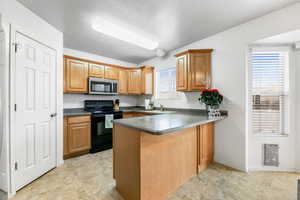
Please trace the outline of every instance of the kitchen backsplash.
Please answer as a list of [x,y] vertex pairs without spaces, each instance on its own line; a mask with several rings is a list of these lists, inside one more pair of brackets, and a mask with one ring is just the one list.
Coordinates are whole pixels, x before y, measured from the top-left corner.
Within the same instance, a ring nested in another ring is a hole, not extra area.
[[120,99],[120,106],[135,106],[137,105],[138,97],[136,96],[125,96],[121,95],[113,96],[95,95],[76,94],[64,94],[64,108],[83,108],[84,106],[84,100],[111,100]]
[[[154,99],[155,107],[159,107],[161,103],[164,107],[171,108],[177,108],[196,109],[205,109],[205,105],[204,105],[199,102],[200,92],[186,92],[178,98],[176,99]],[[144,106],[144,102],[145,98],[150,98],[146,96],[140,96],[138,99],[137,105],[140,106]]]

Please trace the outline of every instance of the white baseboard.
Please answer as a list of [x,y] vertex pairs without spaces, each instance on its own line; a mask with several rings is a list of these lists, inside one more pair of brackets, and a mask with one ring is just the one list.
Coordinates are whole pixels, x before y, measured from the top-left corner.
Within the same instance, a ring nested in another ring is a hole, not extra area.
[[5,192],[9,191],[8,190],[6,180],[7,180],[6,173],[2,172],[1,170],[0,172],[0,189]]
[[281,172],[299,172],[300,174],[300,170],[294,169],[296,168],[289,168],[285,169],[287,168],[270,167],[250,167],[252,168],[248,168],[248,172],[263,171]]

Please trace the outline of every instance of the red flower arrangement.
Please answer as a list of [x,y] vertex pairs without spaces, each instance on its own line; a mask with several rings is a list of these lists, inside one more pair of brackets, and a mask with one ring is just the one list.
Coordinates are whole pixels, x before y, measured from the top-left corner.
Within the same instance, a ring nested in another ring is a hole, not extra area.
[[223,100],[223,95],[221,95],[217,89],[206,89],[202,91],[201,96],[198,100],[205,104],[209,106],[219,106],[219,104],[221,104]]

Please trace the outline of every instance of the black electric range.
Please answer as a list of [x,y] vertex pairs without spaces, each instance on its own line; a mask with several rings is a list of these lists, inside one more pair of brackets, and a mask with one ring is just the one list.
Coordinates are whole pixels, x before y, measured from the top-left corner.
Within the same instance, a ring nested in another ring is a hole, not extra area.
[[113,106],[114,108],[114,104],[113,100],[85,100],[84,105],[85,111],[91,112],[92,113],[91,118],[91,147],[90,151],[91,153],[95,153],[101,151],[112,148],[112,126],[111,122],[112,118],[114,119],[118,119],[123,118],[123,114],[122,111],[114,111]]

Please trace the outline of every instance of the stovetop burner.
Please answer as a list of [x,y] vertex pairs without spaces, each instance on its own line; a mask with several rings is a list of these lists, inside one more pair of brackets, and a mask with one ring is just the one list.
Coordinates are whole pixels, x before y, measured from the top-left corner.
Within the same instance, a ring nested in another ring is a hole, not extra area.
[[85,100],[84,103],[84,107],[85,111],[86,111],[90,112],[95,113],[111,112],[115,109],[113,109],[114,104],[113,100]]

